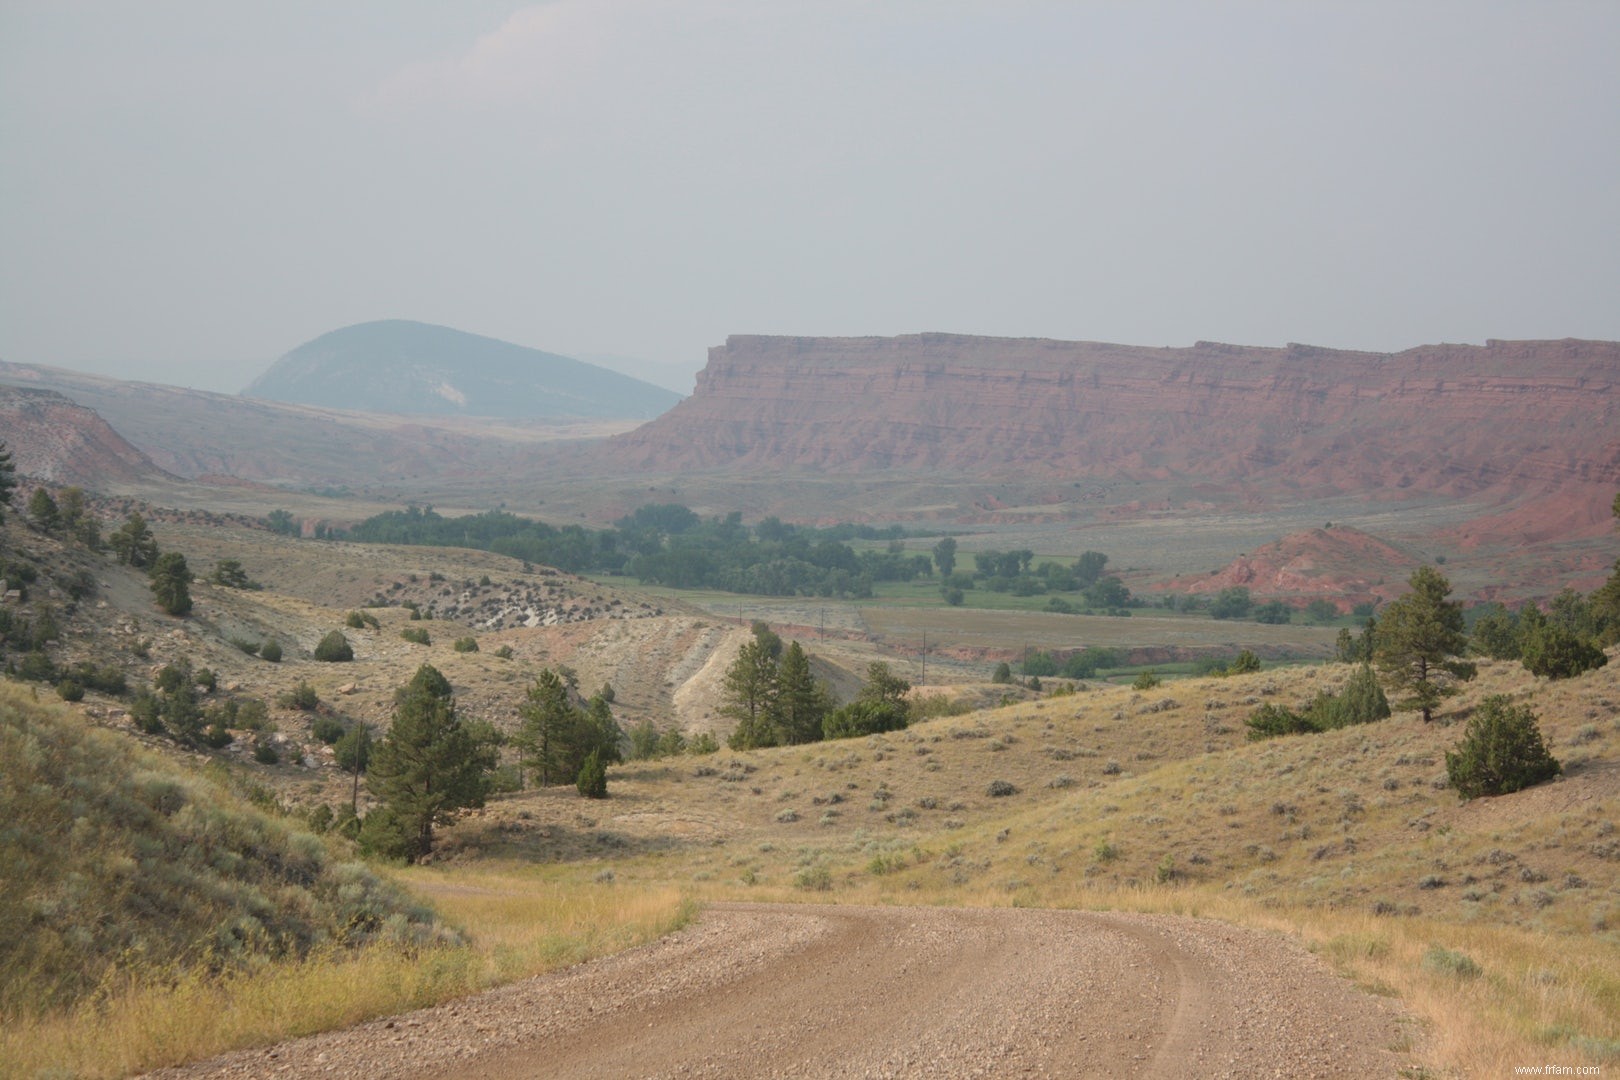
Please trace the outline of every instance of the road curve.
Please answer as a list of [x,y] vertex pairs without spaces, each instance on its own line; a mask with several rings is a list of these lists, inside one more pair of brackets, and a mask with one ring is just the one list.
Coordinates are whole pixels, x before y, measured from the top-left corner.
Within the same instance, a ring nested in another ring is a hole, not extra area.
[[1388,1002],[1358,992],[1284,937],[1201,919],[1043,910],[716,904],[693,926],[652,945],[432,1009],[153,1075],[169,1080],[227,1077],[503,1078],[746,1077],[1394,1077],[1407,1059],[1388,1048],[1405,1043],[1400,1014]]

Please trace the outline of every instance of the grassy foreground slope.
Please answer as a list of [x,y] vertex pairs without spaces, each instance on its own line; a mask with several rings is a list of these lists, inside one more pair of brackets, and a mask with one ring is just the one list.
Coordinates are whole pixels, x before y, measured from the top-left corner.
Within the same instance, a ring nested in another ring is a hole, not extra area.
[[[1485,663],[1479,679],[1445,707],[1445,723],[1424,724],[1416,713],[1326,734],[1248,743],[1242,719],[1261,701],[1299,706],[1349,676],[1348,665],[1266,671],[1241,678],[1179,680],[1148,691],[1109,687],[922,723],[872,738],[625,766],[611,773],[609,802],[589,807],[554,791],[515,795],[449,831],[442,848],[448,864],[422,872],[449,881],[463,868],[506,859],[554,861],[554,874],[584,884],[611,872],[616,888],[680,884],[707,898],[1136,909],[1208,916],[1292,933],[1376,992],[1393,993],[1425,1024],[1411,1036],[1438,1075],[1496,1075],[1523,1063],[1613,1064],[1620,1052],[1620,665],[1555,684],[1533,679],[1517,664]],[[1463,733],[1459,719],[1492,692],[1531,702],[1565,777],[1513,795],[1462,803],[1446,784],[1445,755]]]
[[675,927],[690,914],[674,890],[649,889],[630,897],[469,874],[457,895],[434,900],[457,931],[404,888],[359,863],[336,859],[323,842],[244,801],[219,779],[142,750],[121,734],[94,728],[63,706],[41,704],[26,687],[0,683],[0,919],[0,1074],[22,1076],[115,1076],[403,1011],[650,939]]

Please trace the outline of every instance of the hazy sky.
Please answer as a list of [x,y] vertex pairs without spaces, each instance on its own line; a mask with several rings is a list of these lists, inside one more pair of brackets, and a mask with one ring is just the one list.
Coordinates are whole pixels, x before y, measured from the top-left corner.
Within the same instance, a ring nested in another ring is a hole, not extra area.
[[928,330],[1178,345],[1200,340],[1392,349],[1428,342],[1562,336],[1620,338],[1620,2],[1093,3],[992,0],[571,0],[534,4],[425,0],[0,2],[0,357],[219,390],[239,390],[281,353],[329,329],[376,318],[415,318],[584,357],[688,390],[708,348],[732,333],[887,334]]

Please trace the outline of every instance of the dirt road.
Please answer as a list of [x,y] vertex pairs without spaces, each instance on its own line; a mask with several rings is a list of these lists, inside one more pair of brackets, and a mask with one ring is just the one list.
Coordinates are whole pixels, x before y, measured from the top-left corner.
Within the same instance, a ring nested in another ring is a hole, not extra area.
[[1406,1042],[1411,1029],[1387,1002],[1355,991],[1305,952],[1280,937],[1206,921],[1171,917],[1026,910],[721,904],[710,908],[696,925],[653,945],[430,1010],[160,1074],[163,1078],[356,1076],[368,1078],[555,1077],[1394,1077],[1406,1059],[1388,1048]]

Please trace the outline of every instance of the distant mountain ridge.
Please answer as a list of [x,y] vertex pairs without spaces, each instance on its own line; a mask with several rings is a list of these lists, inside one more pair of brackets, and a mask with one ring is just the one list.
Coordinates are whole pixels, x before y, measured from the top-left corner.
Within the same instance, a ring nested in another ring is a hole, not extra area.
[[679,394],[621,373],[575,359],[445,327],[405,320],[385,320],[354,325],[326,333],[286,353],[242,392],[247,397],[346,410],[404,415],[467,416],[537,419],[651,419],[682,400]]
[[[1431,345],[1385,354],[1293,345],[1278,349],[1202,342],[1187,348],[1153,348],[1098,343],[922,334],[890,338],[734,337],[712,350],[692,396],[655,421],[612,439],[599,453],[625,468],[674,474],[701,470],[859,474],[880,469],[979,478],[1195,480],[1220,486],[1268,485],[1298,492],[1355,493],[1386,490],[1456,497],[1488,491],[1519,497],[1572,485],[1610,491],[1620,484],[1620,343],[1593,341],[1489,341],[1485,346]],[[1609,495],[1597,502],[1595,524],[1607,529]]]

